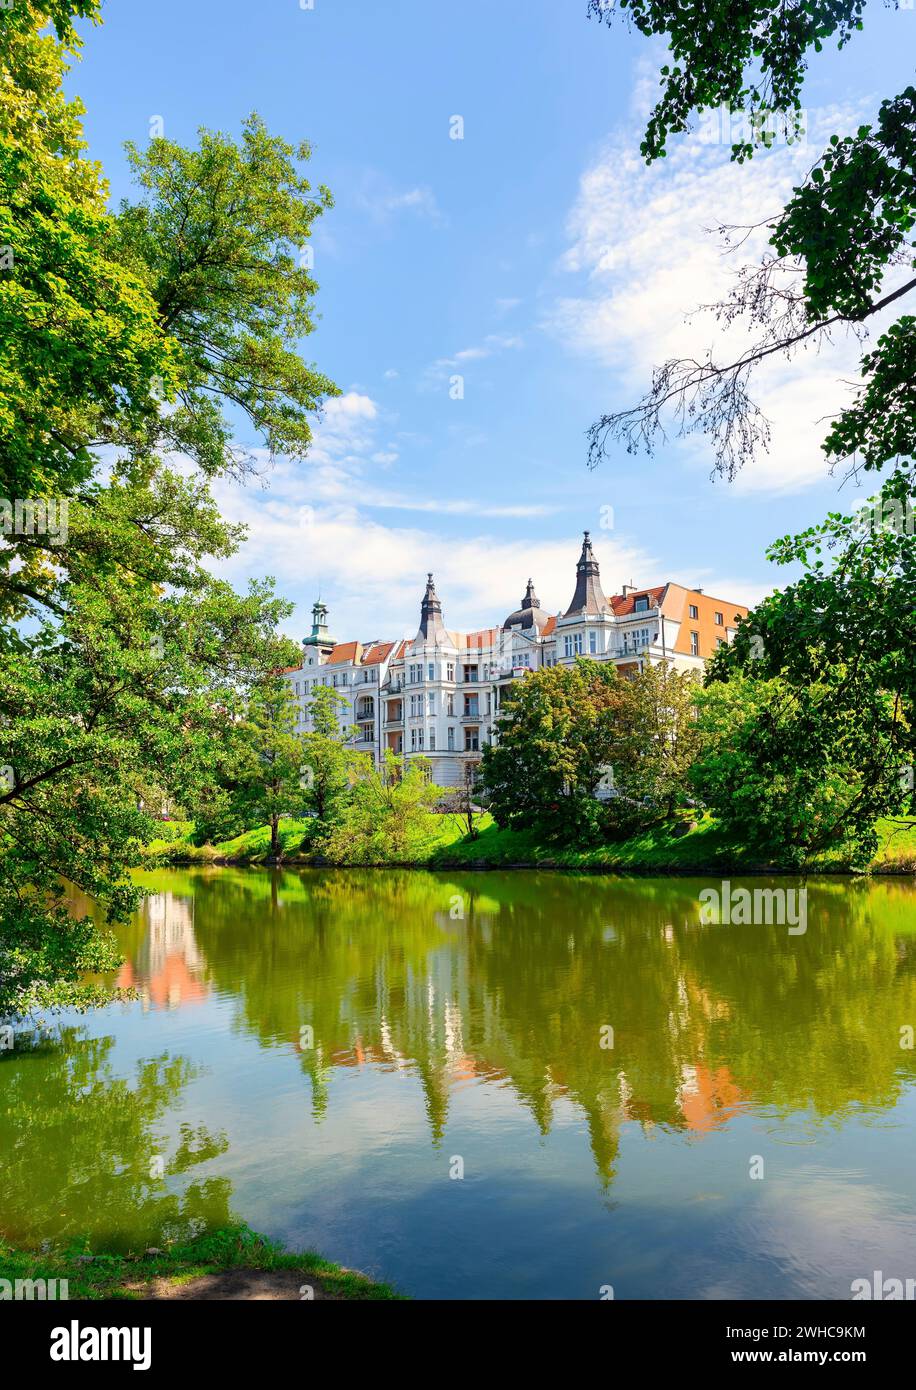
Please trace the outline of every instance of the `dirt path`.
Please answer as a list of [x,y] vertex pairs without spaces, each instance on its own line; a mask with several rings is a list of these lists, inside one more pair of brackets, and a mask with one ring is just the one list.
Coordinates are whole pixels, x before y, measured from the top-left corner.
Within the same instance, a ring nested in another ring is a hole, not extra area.
[[144,1297],[154,1300],[300,1300],[304,1299],[335,1300],[340,1296],[327,1292],[315,1275],[295,1270],[266,1271],[253,1268],[240,1267],[202,1276],[183,1283],[174,1283],[167,1279],[158,1279],[147,1285],[133,1285],[133,1289],[145,1290]]

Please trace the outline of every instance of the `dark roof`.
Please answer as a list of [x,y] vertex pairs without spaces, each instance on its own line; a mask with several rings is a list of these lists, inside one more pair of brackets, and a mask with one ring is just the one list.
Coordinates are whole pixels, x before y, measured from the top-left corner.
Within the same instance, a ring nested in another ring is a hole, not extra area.
[[526,589],[526,593],[521,602],[520,608],[508,616],[503,625],[503,632],[515,628],[520,628],[525,631],[543,631],[549,621],[549,616],[541,607],[538,599],[534,591],[533,581],[529,578]]
[[571,602],[564,616],[609,614],[613,611],[601,587],[599,567],[593,552],[588,531],[585,531],[581,555],[577,565],[577,575],[576,588]]

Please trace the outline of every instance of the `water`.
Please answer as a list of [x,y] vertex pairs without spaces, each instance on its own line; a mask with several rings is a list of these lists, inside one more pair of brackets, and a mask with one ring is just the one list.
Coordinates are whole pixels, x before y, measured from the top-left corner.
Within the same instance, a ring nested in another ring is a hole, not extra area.
[[138,1000],[63,1019],[60,1039],[18,1046],[0,1059],[0,1230],[23,1241],[90,1239],[134,1249],[235,1217],[298,1248],[310,1247],[420,1297],[592,1298],[608,1284],[620,1298],[849,1298],[853,1278],[916,1276],[916,1055],[900,1031],[916,1023],[916,891],[908,881],[810,883],[805,934],[782,927],[701,925],[698,892],[712,880],[629,880],[529,873],[317,872],[301,874],[222,870],[143,874],[152,896],[121,937],[126,960],[118,982],[137,987]]

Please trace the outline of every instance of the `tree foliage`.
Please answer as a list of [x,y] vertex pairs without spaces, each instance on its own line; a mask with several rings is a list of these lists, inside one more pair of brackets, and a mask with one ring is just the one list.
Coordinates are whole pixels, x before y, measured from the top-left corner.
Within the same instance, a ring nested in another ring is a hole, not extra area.
[[338,714],[349,708],[349,703],[339,692],[328,686],[320,685],[315,687],[308,705],[312,727],[302,736],[302,751],[307,807],[316,817],[323,830],[339,823],[350,798],[357,774],[365,765],[367,756],[352,749],[351,734],[340,726]]
[[630,802],[642,802],[646,807],[646,819],[656,818],[661,810],[670,817],[685,800],[690,790],[689,773],[700,750],[701,738],[696,717],[699,682],[695,673],[678,671],[668,665],[648,662],[626,681],[619,713],[613,758],[615,788]]
[[323,842],[323,852],[332,863],[363,864],[409,863],[430,831],[431,812],[443,792],[430,779],[430,765],[426,759],[399,757],[387,749],[378,767],[361,754],[351,796],[338,821],[330,830]]
[[[124,918],[138,899],[128,873],[156,826],[140,805],[152,784],[179,802],[201,804],[224,755],[228,731],[249,723],[260,728],[262,791],[276,778],[265,751],[283,720],[270,721],[266,691],[292,654],[275,633],[287,611],[265,582],[238,596],[209,570],[237,550],[245,529],[224,522],[209,491],[209,478],[247,472],[255,452],[246,430],[268,452],[303,453],[310,439],[309,419],[336,387],[297,356],[297,342],[312,329],[315,286],[304,251],[314,220],[331,202],[326,188],[313,195],[298,167],[309,151],[270,136],[256,116],[246,122],[240,142],[204,130],[192,151],[161,140],[129,155],[143,198],[111,214],[101,169],[83,157],[82,106],[63,95],[62,76],[80,45],[72,19],[98,17],[91,0],[21,0],[0,18],[0,313],[0,491],[5,508],[0,565],[0,1013],[92,999],[80,976],[112,964],[110,924]],[[97,914],[77,920],[66,910],[65,880],[96,899]],[[56,531],[44,524],[48,502],[58,506]],[[274,786],[271,816],[291,794]]]
[[[755,369],[770,356],[792,356],[800,347],[825,344],[839,328],[864,336],[868,321],[915,289],[913,235],[916,212],[916,87],[882,101],[874,121],[861,125],[854,135],[834,135],[782,212],[768,224],[770,249],[759,264],[742,269],[734,293],[717,308],[726,325],[743,319],[755,340],[736,356],[671,359],[655,369],[650,390],[636,406],[604,415],[589,431],[591,462],[598,462],[610,439],[621,440],[630,451],[652,448],[670,418],[680,433],[704,433],[714,446],[714,470],[730,478],[769,441],[769,425],[751,394]],[[659,0],[632,0],[624,7],[641,33],[667,35],[675,63],[662,68],[663,90],[641,149],[649,162],[663,155],[669,136],[687,130],[693,114],[723,103],[749,113],[750,125],[769,106],[785,114],[798,109],[809,53],[833,38],[842,47],[861,26],[865,0],[807,0],[790,4],[769,0],[738,8],[728,0],[686,7]],[[913,451],[912,365],[916,359],[916,332],[912,315],[903,315],[860,362],[862,385],[831,425],[822,446],[831,465],[854,454],[865,468],[878,468],[891,461],[911,467]],[[762,123],[759,136],[733,146],[733,158],[746,159],[769,141]],[[723,228],[729,244],[743,240],[752,228]],[[614,11],[593,0],[590,9],[612,20]]]
[[628,696],[615,668],[583,658],[571,666],[543,667],[522,677],[504,697],[498,725],[498,742],[483,749],[481,771],[492,815],[500,827],[536,829],[550,840],[591,839],[599,832],[602,808],[594,796],[599,783],[614,760],[619,731],[619,716]]
[[855,862],[865,865],[876,849],[875,818],[911,816],[916,755],[916,681],[913,662],[912,614],[916,609],[916,558],[913,547],[913,512],[899,474],[855,514],[832,513],[824,523],[775,543],[769,555],[781,565],[800,564],[802,577],[762,601],[742,625],[733,646],[719,651],[709,666],[703,719],[714,748],[696,772],[698,790],[725,819],[752,837],[755,819],[761,829],[755,840],[778,856],[783,849],[799,860],[838,843],[851,847]]

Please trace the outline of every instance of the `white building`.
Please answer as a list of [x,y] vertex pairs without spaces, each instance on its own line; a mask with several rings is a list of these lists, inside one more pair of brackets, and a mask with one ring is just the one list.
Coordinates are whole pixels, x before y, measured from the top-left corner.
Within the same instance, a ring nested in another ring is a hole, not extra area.
[[414,640],[336,642],[328,633],[326,607],[318,601],[313,608],[313,631],[303,644],[302,664],[285,672],[299,707],[298,728],[309,730],[308,703],[319,683],[335,688],[349,703],[340,710],[340,726],[350,731],[354,746],[379,759],[385,749],[430,760],[433,781],[452,787],[463,782],[465,762],[477,759],[484,744],[493,739],[502,693],[511,681],[538,667],[571,663],[579,655],[614,663],[624,674],[647,662],[666,662],[678,669],[700,669],[717,646],[729,641],[748,610],[739,604],[705,595],[703,590],[672,583],[645,589],[625,584],[621,594],[606,598],[588,532],[576,567],[575,590],[567,610],[553,616],[541,607],[530,578],[520,606],[498,626],[465,633],[447,629],[431,573],[421,605],[420,625]]

